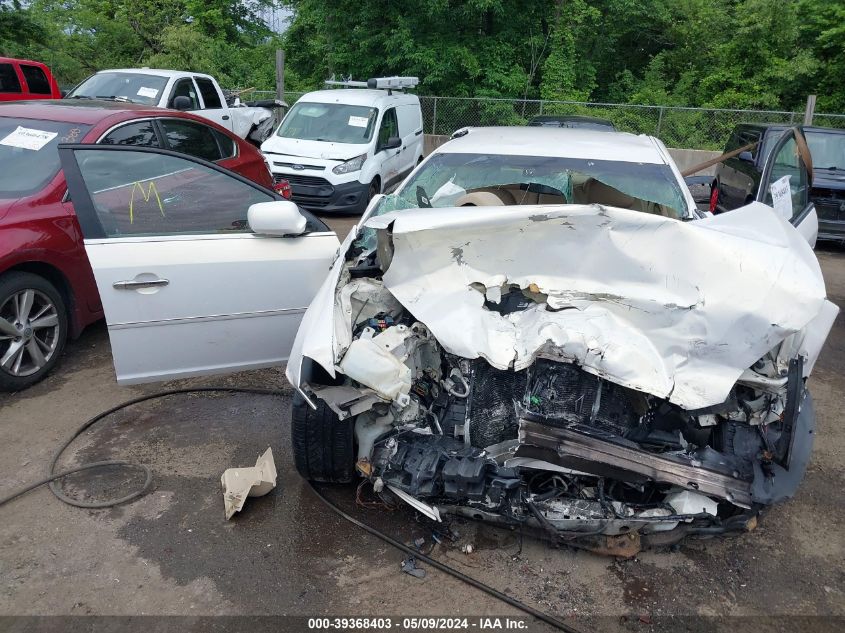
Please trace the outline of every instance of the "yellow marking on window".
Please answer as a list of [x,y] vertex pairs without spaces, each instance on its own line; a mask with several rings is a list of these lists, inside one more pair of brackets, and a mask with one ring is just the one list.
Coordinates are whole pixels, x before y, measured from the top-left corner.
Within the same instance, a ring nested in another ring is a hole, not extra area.
[[134,223],[134,202],[136,189],[140,191],[144,201],[148,203],[153,194],[154,194],[162,217],[166,217],[164,212],[162,203],[158,192],[154,182],[150,181],[146,193],[142,184],[136,181],[133,185],[130,201],[129,210],[130,225]]

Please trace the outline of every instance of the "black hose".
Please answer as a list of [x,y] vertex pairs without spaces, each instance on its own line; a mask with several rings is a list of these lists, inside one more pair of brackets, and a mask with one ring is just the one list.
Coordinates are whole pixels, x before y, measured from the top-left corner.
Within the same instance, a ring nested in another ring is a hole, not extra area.
[[580,633],[579,630],[543,612],[513,598],[449,566],[421,553],[417,550],[395,539],[375,528],[366,524],[347,513],[323,495],[312,483],[308,482],[310,488],[317,498],[334,512],[346,520],[386,543],[415,558],[476,588],[525,613],[562,631],[569,633]]
[[[280,391],[265,389],[229,387],[199,387],[195,388],[173,389],[143,396],[124,402],[94,416],[74,431],[55,453],[49,465],[48,476],[43,479],[28,485],[0,499],[0,506],[47,483],[52,493],[62,502],[72,506],[91,509],[112,507],[135,499],[147,493],[152,485],[152,474],[147,466],[119,460],[110,460],[91,463],[56,473],[55,468],[61,456],[71,443],[94,424],[118,411],[143,402],[179,394],[218,392],[247,393],[265,395],[283,395]],[[140,469],[145,475],[145,481],[140,488],[120,498],[97,502],[84,502],[69,497],[62,492],[56,481],[68,475],[81,471],[103,467],[119,467]]]
[[[163,391],[143,396],[124,402],[94,416],[81,425],[55,453],[49,465],[48,476],[41,480],[32,483],[0,499],[0,506],[45,484],[49,484],[52,492],[63,503],[82,508],[105,508],[128,502],[147,493],[152,485],[152,473],[147,466],[120,460],[111,460],[94,462],[56,473],[55,467],[62,454],[75,439],[96,423],[116,412],[142,402],[180,394],[218,392],[241,393],[281,396],[281,392],[267,389],[226,387],[199,387]],[[140,488],[121,498],[98,502],[83,502],[69,497],[62,493],[55,481],[74,473],[97,468],[116,466],[141,469],[145,475],[145,482]],[[543,612],[513,598],[467,575],[416,550],[351,516],[325,497],[309,482],[310,488],[317,498],[333,511],[346,520],[397,549],[492,596],[497,599],[555,628],[568,633],[580,633],[577,629]]]

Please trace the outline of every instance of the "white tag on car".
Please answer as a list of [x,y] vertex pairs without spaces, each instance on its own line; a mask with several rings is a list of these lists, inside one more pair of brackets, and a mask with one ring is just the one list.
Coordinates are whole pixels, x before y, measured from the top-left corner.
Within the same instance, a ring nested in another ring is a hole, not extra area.
[[361,127],[366,128],[369,122],[368,117],[355,116],[353,115],[348,118],[348,125],[350,126]]
[[792,196],[790,184],[790,175],[786,175],[776,181],[770,185],[770,190],[772,197],[774,211],[786,220],[790,220],[793,214],[792,201]]
[[142,87],[137,90],[137,95],[140,96],[153,99],[157,97],[159,90],[154,88]]
[[57,132],[52,132],[28,128],[19,125],[16,129],[1,140],[0,144],[20,148],[37,151],[46,145],[57,136]]

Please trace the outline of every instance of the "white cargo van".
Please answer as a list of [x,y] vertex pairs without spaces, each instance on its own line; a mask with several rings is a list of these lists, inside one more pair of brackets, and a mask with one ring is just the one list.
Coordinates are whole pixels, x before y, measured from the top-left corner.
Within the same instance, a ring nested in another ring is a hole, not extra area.
[[372,78],[367,82],[326,82],[340,84],[346,87],[307,93],[290,109],[274,134],[262,144],[261,149],[268,161],[275,180],[285,179],[290,182],[293,200],[299,205],[314,212],[362,213],[371,198],[400,182],[421,160],[423,152],[422,116],[418,97],[401,91],[417,84],[418,79],[408,77]]

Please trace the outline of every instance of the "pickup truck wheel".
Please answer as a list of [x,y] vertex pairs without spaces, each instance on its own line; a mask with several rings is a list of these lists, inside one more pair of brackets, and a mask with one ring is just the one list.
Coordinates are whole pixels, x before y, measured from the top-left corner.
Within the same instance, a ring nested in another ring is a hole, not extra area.
[[38,275],[20,272],[14,272],[0,278],[0,391],[20,391],[43,379],[56,364],[63,351],[66,341],[68,328],[66,308],[61,295],[53,285]]
[[296,393],[293,398],[291,426],[292,436],[292,447],[295,466],[300,475],[311,481],[333,483],[348,483],[354,478],[354,462],[355,458],[353,418],[342,420],[321,400],[316,399],[317,410],[312,409],[300,394]]

